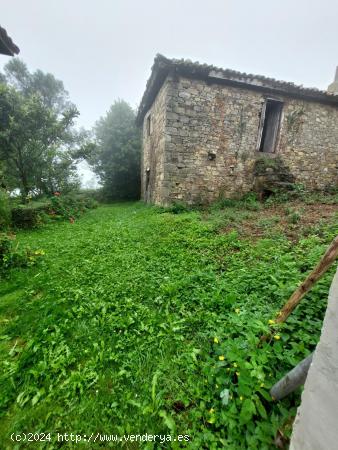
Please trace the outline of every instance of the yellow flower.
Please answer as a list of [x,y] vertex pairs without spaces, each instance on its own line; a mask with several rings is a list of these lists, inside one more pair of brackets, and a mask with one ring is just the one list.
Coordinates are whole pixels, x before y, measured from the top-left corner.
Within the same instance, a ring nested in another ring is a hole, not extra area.
[[269,325],[271,325],[275,324],[275,320],[270,319],[268,322]]
[[215,410],[212,408],[209,410],[210,415],[211,414],[213,414]]
[[274,335],[274,339],[276,340],[280,340],[282,338],[278,335]]
[[240,312],[240,308],[236,308],[235,311],[238,315]]
[[237,367],[237,363],[233,363],[233,367],[237,368],[235,367]]
[[243,396],[240,396],[240,401],[243,401]]
[[218,338],[216,337],[214,337],[214,343],[218,344],[219,342]]
[[226,358],[222,355],[220,355],[219,358],[220,361],[224,361],[225,359]]

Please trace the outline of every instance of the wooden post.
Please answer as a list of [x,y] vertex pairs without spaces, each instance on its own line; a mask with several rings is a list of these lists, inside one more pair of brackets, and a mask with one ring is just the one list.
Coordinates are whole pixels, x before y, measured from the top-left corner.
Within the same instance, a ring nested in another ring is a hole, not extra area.
[[330,245],[318,264],[308,276],[305,280],[295,291],[281,310],[276,320],[276,323],[283,323],[296,307],[304,296],[332,265],[338,256],[338,237],[337,235]]

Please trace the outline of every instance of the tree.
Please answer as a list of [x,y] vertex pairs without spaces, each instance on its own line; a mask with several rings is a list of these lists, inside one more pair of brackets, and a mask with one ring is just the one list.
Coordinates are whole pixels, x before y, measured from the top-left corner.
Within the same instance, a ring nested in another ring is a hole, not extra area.
[[140,132],[137,128],[135,122],[135,114],[132,108],[124,100],[119,100],[114,102],[107,114],[98,121],[94,130],[96,137],[96,147],[92,152],[89,162],[95,172],[99,177],[103,186],[103,191],[108,199],[134,199],[139,198],[140,192],[140,151],[141,147]]
[[19,188],[24,199],[29,194],[49,194],[57,190],[69,190],[80,185],[77,173],[76,162],[88,155],[92,148],[90,144],[88,135],[85,131],[76,132],[73,127],[74,120],[79,114],[76,108],[69,100],[68,94],[62,82],[49,73],[45,73],[40,70],[30,73],[25,63],[14,57],[4,68],[5,75],[0,74],[0,164],[3,168],[3,182],[9,190]]
[[38,94],[40,95],[45,106],[60,114],[61,114],[66,110],[76,107],[69,101],[69,94],[65,89],[62,81],[56,79],[51,73],[45,73],[40,70],[30,73],[25,63],[18,58],[13,58],[5,65],[4,69],[5,75],[1,77],[7,84],[13,87],[27,97]]
[[56,190],[60,189],[61,184],[74,183],[76,177],[74,162],[69,151],[65,147],[74,145],[74,138],[71,130],[74,119],[79,115],[75,107],[63,111],[61,115],[46,104],[40,95],[34,94],[27,95],[19,92],[12,87],[1,84],[0,89],[0,160],[4,165],[4,171],[7,189],[19,188],[24,199],[30,193],[51,193]]

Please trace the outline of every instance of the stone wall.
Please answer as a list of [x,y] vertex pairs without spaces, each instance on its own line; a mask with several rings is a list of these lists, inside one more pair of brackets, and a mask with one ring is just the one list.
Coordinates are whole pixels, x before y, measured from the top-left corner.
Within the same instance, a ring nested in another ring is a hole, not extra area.
[[[165,147],[166,107],[168,84],[165,83],[160,90],[155,100],[150,109],[145,116],[143,124],[143,154],[141,168],[142,173],[141,180],[141,194],[143,199],[148,202],[159,204],[163,203],[164,199],[168,196],[168,192],[163,192],[164,169]],[[148,132],[148,120],[150,120],[150,135]]]
[[[150,113],[154,119],[153,144],[144,141],[144,160],[146,165],[151,158],[149,153],[154,152],[155,164],[155,176],[153,196],[147,199],[156,203],[166,204],[177,200],[190,203],[209,202],[221,196],[226,197],[240,196],[252,189],[255,183],[255,166],[258,158],[277,158],[281,160],[284,170],[288,171],[296,183],[301,183],[310,189],[321,189],[338,185],[338,107],[296,99],[284,96],[267,94],[252,89],[233,87],[220,84],[209,84],[204,81],[178,77],[168,77],[146,117]],[[261,112],[266,98],[274,98],[284,103],[279,136],[276,152],[272,154],[257,152],[257,143]]]

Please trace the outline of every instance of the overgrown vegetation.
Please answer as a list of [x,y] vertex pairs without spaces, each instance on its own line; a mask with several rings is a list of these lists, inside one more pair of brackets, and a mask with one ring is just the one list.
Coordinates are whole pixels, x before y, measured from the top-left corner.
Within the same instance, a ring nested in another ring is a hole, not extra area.
[[0,230],[7,228],[8,228],[11,222],[11,210],[10,208],[8,196],[5,190],[0,188]]
[[29,248],[19,248],[19,244],[15,243],[15,234],[10,234],[0,233],[0,281],[2,278],[2,276],[8,272],[8,270],[14,267],[28,267],[34,265],[37,261],[38,258],[44,255],[44,250],[32,250]]
[[[2,211],[4,194],[21,195],[21,203],[29,203],[30,200],[52,195],[57,191],[70,195],[80,189],[80,181],[77,170],[77,163],[86,160],[98,176],[101,184],[101,198],[105,201],[138,199],[140,195],[140,132],[135,123],[135,111],[123,100],[115,101],[105,116],[100,118],[91,132],[75,129],[75,121],[80,114],[75,105],[71,102],[62,82],[49,73],[45,73],[40,70],[31,73],[24,62],[17,58],[13,58],[4,66],[4,74],[0,73],[0,189],[0,228],[7,219]],[[22,210],[15,212],[21,214]]]
[[93,209],[97,207],[98,203],[93,196],[79,192],[66,195],[61,195],[58,191],[51,198],[41,198],[38,200],[30,201],[26,204],[22,204],[16,199],[12,199],[10,203],[6,194],[0,199],[0,230],[21,229],[32,229],[54,220],[66,220],[78,218],[89,209]]
[[[242,202],[225,202],[206,211],[180,211],[176,214],[134,203],[104,207],[91,211],[73,224],[62,222],[31,231],[17,233],[20,245],[44,249],[45,255],[41,264],[24,270],[12,269],[10,278],[0,286],[1,362],[0,395],[0,439],[5,448],[11,448],[10,433],[26,431],[51,431],[53,440],[45,443],[45,448],[58,448],[52,433],[63,432],[115,434],[182,434],[190,436],[189,448],[271,450],[278,429],[288,436],[300,397],[300,391],[277,403],[272,402],[268,392],[271,385],[314,349],[319,337],[333,268],[315,287],[281,329],[276,329],[272,341],[258,345],[260,335],[266,333],[277,312],[298,284],[314,266],[337,231],[334,212],[309,227],[303,222],[304,212],[297,224],[286,222],[288,227],[300,227],[297,240],[291,239],[275,218],[259,237],[245,234],[247,223],[268,210],[277,218],[276,204],[260,205],[251,196]],[[92,444],[90,448],[115,448],[113,443]],[[299,205],[284,204],[280,207],[300,211]],[[177,448],[185,443],[168,443],[166,448]]]
[[20,247],[16,240],[14,232],[20,229],[33,229],[39,227],[57,220],[68,220],[72,223],[86,211],[97,207],[98,203],[92,196],[84,195],[80,193],[64,196],[57,192],[51,199],[40,199],[40,201],[31,201],[27,204],[23,204],[17,203],[18,199],[12,199],[10,203],[7,195],[4,191],[2,197],[0,192],[0,279],[11,274],[8,272],[14,267],[28,267],[35,264],[40,257],[44,255],[44,251],[40,249],[32,249],[29,247]]

